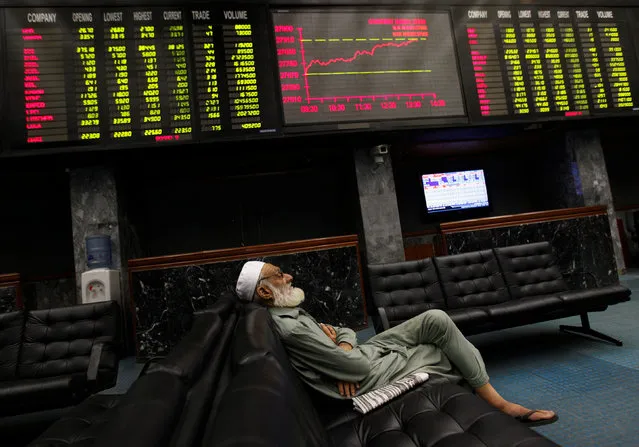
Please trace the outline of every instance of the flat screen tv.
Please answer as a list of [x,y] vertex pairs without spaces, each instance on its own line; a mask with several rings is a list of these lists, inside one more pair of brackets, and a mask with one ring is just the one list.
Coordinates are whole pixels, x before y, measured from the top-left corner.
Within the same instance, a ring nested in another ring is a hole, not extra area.
[[489,206],[489,202],[484,173],[482,169],[474,170],[451,172],[428,174],[422,175],[422,182],[427,211],[428,214],[486,208]]

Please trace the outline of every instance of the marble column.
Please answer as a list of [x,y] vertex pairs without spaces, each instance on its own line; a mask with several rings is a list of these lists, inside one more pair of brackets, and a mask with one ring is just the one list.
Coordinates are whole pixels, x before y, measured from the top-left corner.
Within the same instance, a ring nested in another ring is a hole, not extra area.
[[366,259],[368,264],[376,264],[405,261],[404,248],[397,201],[391,158],[389,154],[381,156],[384,162],[380,164],[375,162],[370,154],[371,148],[362,148],[354,151],[354,158],[363,228]]
[[[112,268],[121,270],[121,286],[125,285],[126,272],[121,269],[127,264],[122,259],[118,199],[114,174],[111,169],[104,167],[90,167],[70,170],[70,193],[76,280],[77,302],[81,301],[81,274],[88,270],[86,251],[86,237],[99,234],[111,236]],[[128,296],[123,293],[122,297]]]
[[617,269],[620,274],[625,272],[625,266],[613,202],[612,194],[602,146],[598,130],[591,129],[567,132],[566,137],[566,149],[568,157],[572,158],[575,168],[573,172],[573,181],[577,189],[577,193],[583,196],[583,206],[606,205],[612,241]]

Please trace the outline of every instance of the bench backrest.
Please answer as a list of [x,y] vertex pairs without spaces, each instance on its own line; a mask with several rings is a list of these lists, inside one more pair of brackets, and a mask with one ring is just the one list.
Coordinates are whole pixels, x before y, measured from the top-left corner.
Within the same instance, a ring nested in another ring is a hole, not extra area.
[[178,376],[167,372],[157,372],[150,374],[146,374],[137,379],[115,407],[111,409],[105,415],[105,419],[109,421],[95,434],[96,440],[92,447],[134,446],[139,447],[160,447],[168,445],[173,433],[175,425],[180,415],[186,398],[187,386]]
[[512,298],[516,299],[554,294],[568,290],[567,285],[562,276],[549,242],[534,243],[494,249]]
[[86,373],[92,348],[95,343],[101,342],[106,343],[102,351],[99,374],[117,377],[118,357],[113,348],[119,346],[120,328],[120,314],[118,304],[113,301],[31,311],[27,312],[23,339],[20,351],[17,373],[18,378],[35,378],[50,377],[80,373]]
[[189,386],[199,377],[210,356],[224,326],[224,320],[218,313],[208,312],[194,319],[193,323],[190,329],[172,349],[166,357],[150,365],[146,372],[147,374],[161,371],[170,373],[179,377]]
[[444,309],[446,305],[439,278],[434,265],[431,259],[420,260],[369,266],[369,275],[372,286],[374,302],[378,308],[383,308],[390,327],[400,324],[414,316],[431,309]]
[[293,370],[285,350],[275,330],[268,310],[262,307],[248,305],[245,314],[239,319],[234,336],[231,358],[232,378],[223,396],[211,431],[212,436],[206,438],[202,446],[230,446],[259,445],[264,447],[295,446],[303,447],[328,446],[328,440],[325,430],[309,397],[296,374]]
[[485,250],[433,258],[440,277],[448,310],[469,307],[483,306],[502,303],[508,301],[510,297],[496,258],[492,250]]

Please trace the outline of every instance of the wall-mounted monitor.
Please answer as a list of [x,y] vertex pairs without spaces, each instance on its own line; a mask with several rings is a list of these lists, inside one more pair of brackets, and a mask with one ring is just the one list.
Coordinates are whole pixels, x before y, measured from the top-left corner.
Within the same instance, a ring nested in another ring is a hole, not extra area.
[[427,174],[422,175],[422,183],[426,206],[428,214],[486,208],[489,206],[489,201],[484,172],[481,168],[477,170],[473,170]]

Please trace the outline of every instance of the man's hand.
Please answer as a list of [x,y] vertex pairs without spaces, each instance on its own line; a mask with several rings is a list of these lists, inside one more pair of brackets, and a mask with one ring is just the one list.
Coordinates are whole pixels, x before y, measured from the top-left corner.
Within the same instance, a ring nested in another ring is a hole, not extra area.
[[320,326],[324,333],[340,348],[347,352],[353,349],[353,346],[349,343],[345,342],[337,343],[337,335],[335,330],[332,326],[321,323]]
[[338,386],[339,392],[342,396],[347,397],[354,397],[356,394],[360,386],[359,383],[337,382]]
[[[334,328],[330,325],[325,324],[321,323],[320,326],[324,333],[340,348],[345,351],[349,351],[353,349],[352,345],[346,342],[337,343],[337,334]],[[337,384],[340,395],[351,398],[355,396],[360,386],[359,383],[339,382]]]
[[324,333],[336,344],[337,344],[337,335],[335,330],[332,326],[321,323],[320,326]]

